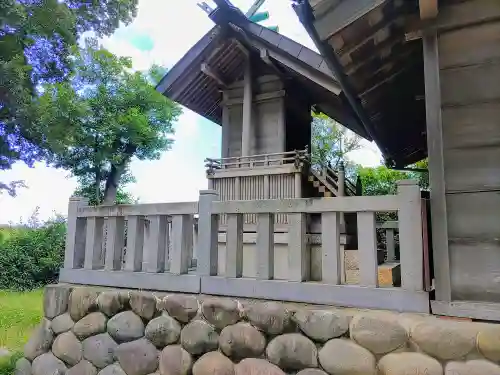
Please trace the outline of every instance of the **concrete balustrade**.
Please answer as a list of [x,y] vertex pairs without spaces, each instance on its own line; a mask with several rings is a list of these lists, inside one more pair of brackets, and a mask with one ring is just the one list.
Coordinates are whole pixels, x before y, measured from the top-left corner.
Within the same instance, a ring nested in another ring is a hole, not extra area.
[[[61,272],[60,281],[81,284],[206,294],[358,307],[424,312],[428,311],[428,294],[424,291],[421,201],[418,185],[413,181],[399,181],[397,196],[350,197],[237,201],[219,201],[217,192],[211,190],[201,191],[199,202],[126,205],[89,207],[85,201],[72,198],[69,205],[68,229],[65,265]],[[397,212],[398,224],[387,224],[388,238],[388,257],[394,261],[394,226],[399,230],[401,273],[401,287],[379,287],[375,215],[378,212]],[[342,213],[356,213],[358,220],[358,257],[359,285],[343,285],[344,241],[341,234],[341,218]],[[285,252],[275,249],[274,215],[287,214],[288,227],[284,237],[287,243]],[[314,249],[308,229],[307,216],[318,213],[321,217],[320,247],[316,244]],[[221,250],[219,220],[220,215],[226,215],[224,260],[219,259]],[[247,234],[242,215],[254,214],[258,221],[252,232]],[[251,257],[244,248],[249,235],[254,237]],[[196,257],[196,269],[191,269],[193,255]],[[275,272],[277,260],[278,264],[279,280]],[[108,231],[103,235],[104,222]],[[197,213],[198,219],[196,227],[194,217]],[[126,242],[126,250],[124,262],[123,257]],[[251,275],[245,270],[252,269]],[[244,262],[254,262],[250,266]]]

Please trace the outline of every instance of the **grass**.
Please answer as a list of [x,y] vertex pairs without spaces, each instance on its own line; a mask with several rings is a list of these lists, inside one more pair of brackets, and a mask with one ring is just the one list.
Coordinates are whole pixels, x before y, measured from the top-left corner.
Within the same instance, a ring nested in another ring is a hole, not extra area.
[[22,350],[23,346],[29,338],[33,329],[40,321],[43,315],[43,290],[36,290],[28,292],[18,292],[0,291],[0,347],[6,348],[13,352]]
[[13,372],[13,366],[22,351],[24,345],[29,338],[34,328],[40,321],[43,315],[43,290],[37,290],[28,292],[20,292],[0,291],[0,348],[5,348],[15,354],[10,358],[6,358],[0,359],[0,375],[11,375]]

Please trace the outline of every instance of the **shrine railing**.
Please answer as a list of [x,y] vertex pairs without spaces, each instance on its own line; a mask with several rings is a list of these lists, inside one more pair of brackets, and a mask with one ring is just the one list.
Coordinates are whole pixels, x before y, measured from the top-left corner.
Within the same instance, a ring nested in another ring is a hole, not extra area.
[[305,160],[309,157],[308,150],[296,150],[298,151],[293,151],[278,153],[261,154],[257,155],[230,157],[217,159],[207,158],[205,161],[208,174],[212,173],[217,170],[221,170],[237,168],[254,168],[275,166],[279,166],[287,164],[293,164]]
[[[385,196],[263,200],[241,201],[219,201],[217,192],[212,190],[201,192],[199,202],[88,207],[84,200],[72,199],[69,206],[68,227],[64,268],[60,272],[60,282],[178,292],[198,293],[345,306],[428,312],[428,294],[424,289],[424,239],[419,186],[413,181],[399,181],[398,194]],[[377,212],[397,212],[398,222],[401,277],[401,287],[379,287],[375,217]],[[356,213],[358,225],[359,285],[343,285],[341,276],[340,213]],[[278,281],[274,276],[274,216],[278,214],[288,214],[287,277]],[[310,281],[311,253],[307,233],[307,215],[321,214],[321,255],[322,281]],[[255,275],[243,278],[244,247],[243,214],[257,215],[256,247],[244,251],[254,251]],[[227,224],[224,263],[219,262],[219,215],[227,215]],[[194,214],[198,214],[196,247],[193,238]],[[192,258],[196,258],[196,269],[190,268]],[[167,218],[171,218],[171,230],[167,230]]]

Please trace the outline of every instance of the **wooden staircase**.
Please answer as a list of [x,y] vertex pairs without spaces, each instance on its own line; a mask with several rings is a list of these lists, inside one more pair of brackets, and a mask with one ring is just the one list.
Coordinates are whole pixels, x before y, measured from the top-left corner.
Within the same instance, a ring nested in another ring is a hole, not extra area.
[[[358,195],[357,192],[356,185],[344,177],[344,186],[339,188],[339,173],[328,167],[319,169],[311,166],[308,167],[307,177],[308,189],[310,196],[317,197],[323,197],[330,198],[342,196],[354,196]],[[343,216],[345,225],[344,229],[346,237],[346,249],[357,249],[357,218],[356,214],[350,213],[345,213]]]
[[339,175],[332,168],[328,167],[320,169],[309,167],[308,181],[316,191],[317,196],[326,197],[349,196],[356,196],[356,186],[352,182],[347,179],[345,179],[344,187],[339,194]]

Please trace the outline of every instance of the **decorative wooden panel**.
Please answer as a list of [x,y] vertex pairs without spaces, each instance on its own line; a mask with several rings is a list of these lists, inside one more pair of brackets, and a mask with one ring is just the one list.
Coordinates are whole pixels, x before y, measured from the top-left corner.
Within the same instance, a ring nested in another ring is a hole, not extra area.
[[[248,176],[221,178],[213,179],[213,189],[218,192],[221,201],[236,200],[280,199],[285,198],[295,198],[294,174],[283,174],[279,175],[269,175],[269,197],[266,196],[265,187],[265,175],[255,176]],[[246,214],[244,217],[244,224],[257,224],[257,216],[254,214]],[[275,217],[275,224],[288,224],[287,215],[278,213]],[[220,220],[220,225],[227,225],[227,220],[225,215],[221,215]],[[239,192],[236,191],[239,184]],[[235,180],[239,179],[239,183]]]

